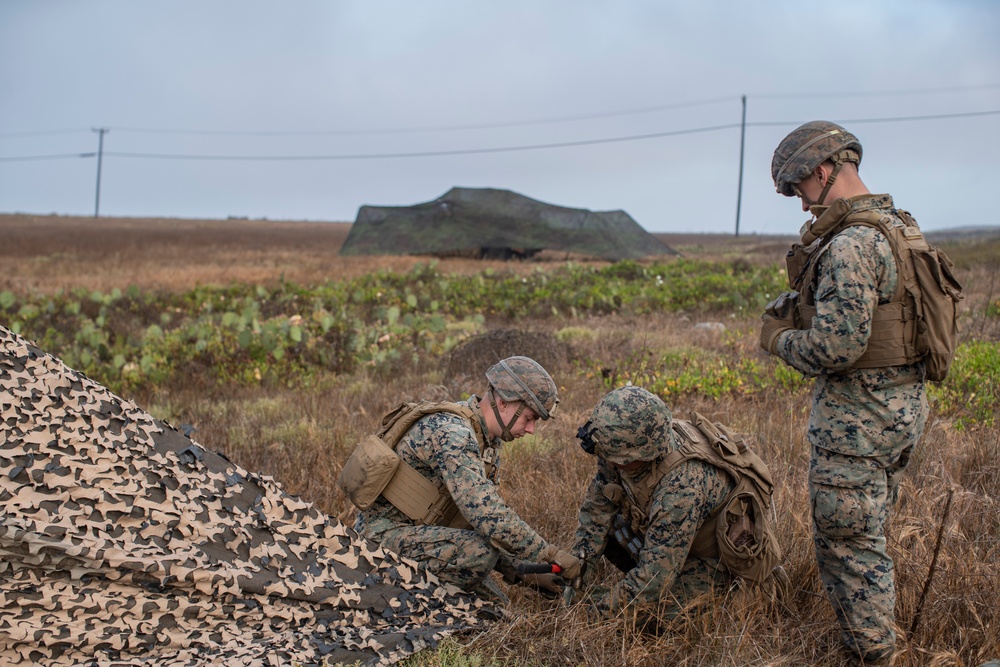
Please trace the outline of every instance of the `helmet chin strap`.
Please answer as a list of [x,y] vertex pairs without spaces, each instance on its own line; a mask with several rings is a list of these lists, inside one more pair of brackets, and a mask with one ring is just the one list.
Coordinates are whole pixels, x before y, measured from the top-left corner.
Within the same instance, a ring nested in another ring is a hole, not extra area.
[[[823,203],[836,179],[845,161],[844,159],[839,159],[834,162],[834,167],[819,197],[815,202],[810,204],[809,211],[813,218],[805,223],[799,233],[805,238],[807,232],[814,224],[830,207]],[[814,238],[819,235],[813,235]]]
[[837,160],[833,169],[818,199],[814,205],[822,206],[844,163],[844,160]]
[[494,389],[491,386],[489,391],[490,405],[493,411],[497,424],[502,427],[502,432],[500,436],[501,440],[505,442],[509,442],[515,440],[510,430],[516,422],[524,410],[524,402],[519,402],[519,406],[510,420],[505,424],[497,406]]

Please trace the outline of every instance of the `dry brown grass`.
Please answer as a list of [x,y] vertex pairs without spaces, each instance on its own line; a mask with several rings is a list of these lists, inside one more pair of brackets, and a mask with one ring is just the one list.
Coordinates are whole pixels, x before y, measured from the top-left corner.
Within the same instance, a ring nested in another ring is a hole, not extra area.
[[[481,635],[461,638],[440,654],[418,655],[411,662],[422,665],[699,665],[840,666],[839,633],[830,604],[822,597],[813,553],[806,486],[808,391],[722,400],[692,399],[673,406],[680,416],[693,408],[751,434],[777,481],[778,527],[795,593],[779,605],[746,594],[722,601],[713,611],[681,621],[659,638],[638,633],[627,618],[596,622],[581,608],[564,609],[518,588],[508,589],[513,601],[508,618]],[[1000,654],[1000,428],[960,431],[934,414],[926,436],[905,477],[890,532],[890,545],[897,562],[898,618],[902,631],[897,666],[970,667]],[[178,290],[201,284],[247,281],[265,283],[286,279],[307,284],[384,268],[403,272],[426,258],[338,258],[335,253],[348,229],[344,224],[249,221],[105,220],[0,216],[2,288],[45,291],[78,286],[104,290],[131,285]],[[355,441],[372,430],[377,418],[401,399],[458,397],[464,391],[482,391],[446,373],[446,360],[425,359],[388,378],[366,369],[303,389],[277,385],[250,388],[185,386],[143,389],[135,399],[155,416],[198,427],[194,438],[248,468],[268,474],[331,514],[349,516],[350,511],[334,482]],[[684,314],[662,314],[645,318],[606,317],[587,321],[487,322],[489,328],[520,327],[548,334],[565,325],[584,326],[594,334],[575,338],[552,370],[564,397],[558,418],[542,427],[536,437],[508,447],[501,483],[504,495],[520,514],[548,538],[564,545],[571,540],[578,503],[594,462],[575,446],[575,430],[606,390],[600,376],[577,364],[580,358],[599,359],[610,366],[645,348],[655,353],[682,344],[716,349],[736,345],[741,354],[757,355],[754,318],[725,320],[730,331],[725,344],[712,332],[696,331]],[[666,239],[689,254],[776,262],[782,254],[772,240],[701,237]],[[995,321],[978,316],[988,299],[996,297],[988,285],[997,272],[978,265],[962,269],[970,290],[965,305],[981,325],[965,335],[996,341],[1000,336]],[[908,632],[927,578],[947,494],[953,492],[953,506],[944,533],[936,572],[914,634]],[[505,264],[453,259],[440,261],[442,271],[467,273]],[[536,263],[523,263],[522,270],[535,270]]]
[[[80,287],[104,292],[133,285],[146,289],[185,290],[200,285],[226,285],[232,283],[274,284],[284,280],[299,284],[316,284],[331,280],[341,280],[381,270],[406,272],[418,265],[436,261],[442,273],[473,273],[488,268],[529,271],[537,262],[470,261],[466,259],[407,256],[344,257],[337,255],[350,229],[350,223],[324,222],[284,222],[260,220],[207,220],[139,218],[105,218],[0,214],[0,288],[22,293],[33,291],[50,292]],[[565,254],[546,252],[540,256],[541,263],[560,262],[567,258]],[[575,261],[593,261],[573,255]]]

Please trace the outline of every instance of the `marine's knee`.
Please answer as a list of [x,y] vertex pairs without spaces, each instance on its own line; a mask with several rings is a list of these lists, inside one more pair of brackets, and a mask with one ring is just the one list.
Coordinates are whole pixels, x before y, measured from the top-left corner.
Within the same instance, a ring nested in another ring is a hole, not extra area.
[[461,530],[452,534],[450,540],[440,546],[436,555],[440,569],[464,570],[484,576],[493,570],[497,563],[500,556],[499,551],[488,542],[484,537],[473,531]]

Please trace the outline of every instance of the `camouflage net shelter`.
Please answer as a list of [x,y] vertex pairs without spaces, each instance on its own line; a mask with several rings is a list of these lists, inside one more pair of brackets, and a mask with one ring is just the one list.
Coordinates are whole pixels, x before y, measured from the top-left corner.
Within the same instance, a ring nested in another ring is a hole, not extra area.
[[491,605],[419,573],[414,562],[398,558],[302,500],[287,493],[271,478],[248,472],[70,368],[7,329],[0,326],[0,504],[0,665],[253,665],[390,664],[453,633],[483,626],[497,614]]
[[340,255],[459,255],[494,258],[529,257],[545,249],[580,254],[613,261],[663,255],[676,255],[675,251],[647,232],[624,211],[596,212],[547,204],[507,190],[496,189],[454,188],[431,202],[401,207],[362,206],[340,251]]

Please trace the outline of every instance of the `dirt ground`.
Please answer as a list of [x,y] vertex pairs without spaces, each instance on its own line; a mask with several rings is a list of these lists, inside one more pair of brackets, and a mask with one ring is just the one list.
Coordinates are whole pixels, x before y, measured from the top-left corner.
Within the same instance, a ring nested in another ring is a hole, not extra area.
[[[87,288],[105,291],[134,284],[146,288],[183,289],[202,284],[227,284],[231,282],[268,283],[281,280],[307,284],[347,278],[377,270],[409,271],[414,266],[434,261],[443,273],[475,273],[490,265],[498,270],[530,271],[539,263],[573,261],[606,264],[600,260],[548,251],[529,261],[476,260],[411,256],[343,257],[338,253],[352,226],[346,222],[313,222],[248,219],[207,220],[197,219],[86,217],[44,215],[0,214],[0,289],[52,291],[79,287],[80,265],[87,267]],[[709,234],[653,234],[685,256],[711,258],[728,257],[771,262],[781,259],[792,237]],[[72,285],[66,278],[72,273],[75,277]]]

